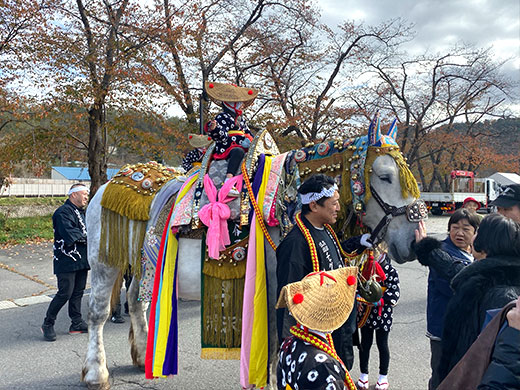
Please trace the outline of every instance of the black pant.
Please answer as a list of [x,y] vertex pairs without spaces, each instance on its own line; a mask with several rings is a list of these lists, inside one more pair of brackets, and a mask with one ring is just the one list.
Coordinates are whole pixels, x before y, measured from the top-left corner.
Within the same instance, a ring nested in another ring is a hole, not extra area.
[[[131,267],[123,276],[123,278],[126,290],[126,297],[124,307],[125,305],[125,313],[128,313],[129,309],[128,308],[128,291],[132,280]],[[115,303],[113,313],[112,311],[112,316],[117,316],[117,317],[121,316],[121,294],[119,294],[117,298],[117,302]],[[118,288],[122,289],[122,285]]]
[[[390,356],[388,341],[389,332],[382,329],[375,330],[376,336],[376,342],[379,353],[379,375],[387,375],[389,366]],[[360,362],[360,371],[363,373],[368,374],[369,359],[370,351],[373,341],[374,330],[365,326],[361,328]]]
[[344,363],[348,371],[352,369],[354,361],[353,342],[353,335],[357,328],[356,319],[356,312],[357,314],[356,303],[349,317],[345,323],[339,328],[332,333],[333,342],[337,353],[340,358]]
[[228,162],[227,174],[230,174],[234,176],[236,175],[240,167],[240,165],[244,157],[245,153],[243,149],[239,147],[234,147],[236,148],[231,149],[230,153],[229,153],[227,158]]
[[431,377],[428,383],[428,390],[435,390],[440,383],[439,372],[439,367],[441,359],[442,351],[442,342],[439,340],[430,340],[431,354],[431,359],[430,366],[431,364],[432,373]]
[[74,325],[82,321],[81,310],[81,302],[87,281],[88,269],[72,272],[56,274],[58,287],[58,291],[57,293],[49,305],[46,315],[45,324],[54,325],[57,315],[66,302],[69,301],[68,309],[68,313]]

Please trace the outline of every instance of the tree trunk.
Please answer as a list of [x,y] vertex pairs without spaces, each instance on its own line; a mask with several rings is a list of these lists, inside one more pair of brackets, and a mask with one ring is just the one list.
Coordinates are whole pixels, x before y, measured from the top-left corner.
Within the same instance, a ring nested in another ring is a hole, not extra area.
[[418,160],[416,161],[417,165],[417,169],[420,177],[421,184],[422,182],[421,191],[427,191],[427,187],[426,180],[422,166],[420,160]]
[[103,112],[102,105],[97,105],[97,104],[88,111],[89,117],[89,136],[88,159],[88,166],[91,179],[90,194],[90,198],[92,198],[100,186],[104,184],[107,180],[107,173],[106,154],[104,138],[101,133],[104,123]]

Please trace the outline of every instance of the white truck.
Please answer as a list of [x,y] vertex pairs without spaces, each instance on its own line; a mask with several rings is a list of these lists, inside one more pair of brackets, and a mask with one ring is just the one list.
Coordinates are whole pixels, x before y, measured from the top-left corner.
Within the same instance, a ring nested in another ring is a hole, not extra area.
[[451,212],[461,207],[466,198],[471,197],[481,203],[481,209],[489,213],[490,209],[489,203],[493,201],[499,194],[500,188],[496,181],[490,178],[474,179],[474,172],[455,170],[451,172],[451,188],[450,192],[421,192],[421,199],[425,201],[426,205],[433,215],[441,215],[445,212]]

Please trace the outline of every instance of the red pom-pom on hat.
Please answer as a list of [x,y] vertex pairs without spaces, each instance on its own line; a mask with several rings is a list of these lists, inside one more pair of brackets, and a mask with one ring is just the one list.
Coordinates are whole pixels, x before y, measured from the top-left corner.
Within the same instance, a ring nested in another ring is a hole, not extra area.
[[348,276],[347,280],[347,284],[350,286],[354,285],[356,282],[356,277],[352,275],[351,275],[349,276]]
[[214,88],[214,84],[212,83],[211,82],[208,86],[210,87],[208,88]]
[[194,137],[191,135],[189,135],[189,139],[192,139]]
[[304,298],[304,296],[300,293],[298,293],[293,296],[293,303],[298,304],[302,302],[303,302]]
[[252,95],[253,93],[252,89],[251,91],[250,89],[248,92],[249,95]]
[[211,139],[211,137],[208,136],[207,139],[209,142]]

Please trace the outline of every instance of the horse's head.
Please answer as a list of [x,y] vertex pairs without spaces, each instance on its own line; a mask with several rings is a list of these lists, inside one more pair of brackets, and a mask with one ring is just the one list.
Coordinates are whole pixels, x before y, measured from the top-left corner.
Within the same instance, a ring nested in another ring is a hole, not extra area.
[[[363,223],[374,231],[381,222],[387,218],[387,215],[391,216],[386,227],[386,231],[381,231],[384,240],[388,246],[388,252],[391,258],[400,263],[408,262],[415,259],[415,255],[411,248],[411,245],[415,237],[415,230],[418,225],[418,216],[410,218],[408,210],[417,205],[415,196],[407,190],[403,191],[400,170],[405,168],[399,166],[391,155],[384,154],[377,157],[372,164],[372,172],[370,176],[371,196],[366,203],[366,215],[363,220]],[[392,207],[396,210],[403,210],[399,215],[385,214],[384,205]],[[378,196],[382,204],[375,198]]]
[[342,196],[348,203],[352,202],[352,209],[358,216],[364,225],[371,229],[373,242],[384,240],[388,246],[388,250],[390,257],[399,263],[403,263],[415,259],[415,255],[411,247],[419,220],[427,217],[427,211],[423,202],[417,200],[420,195],[417,184],[395,140],[397,129],[394,122],[385,136],[381,133],[378,115],[369,127],[368,135],[353,140],[349,149],[353,151],[347,161],[346,166],[350,166],[349,170],[344,171],[342,179]]

